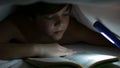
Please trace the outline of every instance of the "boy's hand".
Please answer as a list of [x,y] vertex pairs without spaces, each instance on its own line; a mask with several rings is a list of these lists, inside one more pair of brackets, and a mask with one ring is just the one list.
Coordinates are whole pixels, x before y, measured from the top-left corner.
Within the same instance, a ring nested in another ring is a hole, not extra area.
[[52,43],[54,44],[45,44],[41,45],[37,45],[36,44],[35,51],[37,54],[37,56],[42,57],[53,57],[66,56],[72,55],[76,53],[77,52],[70,49],[64,47],[56,43]]

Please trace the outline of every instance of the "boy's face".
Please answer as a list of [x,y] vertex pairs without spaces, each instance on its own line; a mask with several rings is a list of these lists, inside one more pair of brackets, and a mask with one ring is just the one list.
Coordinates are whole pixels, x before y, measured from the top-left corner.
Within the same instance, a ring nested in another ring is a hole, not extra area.
[[42,15],[37,15],[36,19],[37,27],[40,31],[41,32],[46,34],[44,35],[47,35],[55,40],[60,40],[62,37],[68,25],[69,21],[69,12],[68,5],[67,5],[59,11],[55,13],[47,15],[41,16]]

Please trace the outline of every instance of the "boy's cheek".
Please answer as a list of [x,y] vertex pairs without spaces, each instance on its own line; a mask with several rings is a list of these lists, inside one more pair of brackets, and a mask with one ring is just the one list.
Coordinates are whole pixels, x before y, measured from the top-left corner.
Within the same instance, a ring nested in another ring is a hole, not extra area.
[[65,23],[69,23],[70,18],[69,17],[69,16],[65,17],[64,16],[63,20]]

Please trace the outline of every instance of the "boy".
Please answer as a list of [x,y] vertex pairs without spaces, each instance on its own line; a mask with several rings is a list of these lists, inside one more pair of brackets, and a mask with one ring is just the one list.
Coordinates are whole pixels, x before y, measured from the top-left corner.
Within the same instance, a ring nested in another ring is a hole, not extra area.
[[[0,48],[0,59],[13,59],[17,58],[34,57],[49,57],[66,56],[71,55],[77,52],[67,48],[66,48],[60,45],[61,44],[67,43],[71,43],[80,42],[80,41],[93,44],[106,45],[111,45],[107,40],[97,33],[93,31],[92,31],[76,21],[75,19],[70,16],[70,13],[71,5],[67,4],[53,4],[41,2],[37,2],[39,3],[29,4],[31,5],[18,6],[16,10],[4,21],[1,23],[0,28],[0,43],[1,41]],[[59,44],[57,43],[61,43]]]

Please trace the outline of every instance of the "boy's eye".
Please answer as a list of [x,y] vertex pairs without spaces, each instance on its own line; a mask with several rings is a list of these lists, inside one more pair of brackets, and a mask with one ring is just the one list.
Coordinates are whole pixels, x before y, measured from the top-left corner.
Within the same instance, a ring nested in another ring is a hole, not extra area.
[[67,13],[62,14],[65,16],[69,16],[71,14]]
[[69,16],[70,14],[70,12],[65,12],[64,11],[63,16]]
[[54,18],[52,17],[45,17],[49,20],[52,20]]
[[51,20],[52,20],[56,17],[52,16],[47,16],[46,19]]

